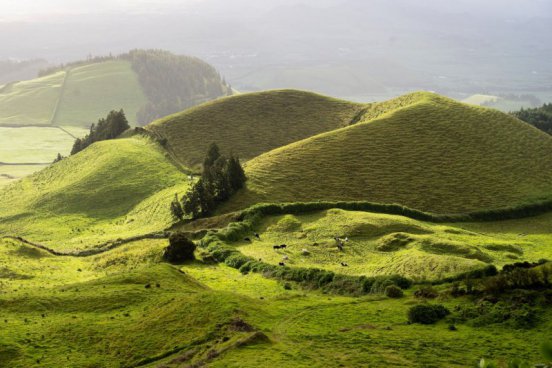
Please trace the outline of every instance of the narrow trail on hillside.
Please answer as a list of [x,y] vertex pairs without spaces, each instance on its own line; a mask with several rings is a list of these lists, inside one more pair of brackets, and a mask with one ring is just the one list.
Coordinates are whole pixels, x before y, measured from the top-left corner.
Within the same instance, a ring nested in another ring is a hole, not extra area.
[[96,255],[112,250],[126,244],[140,240],[151,239],[166,239],[170,236],[168,232],[159,232],[155,233],[151,233],[107,242],[96,245],[88,249],[78,251],[64,252],[56,250],[43,244],[32,242],[21,237],[15,236],[2,236],[0,239],[14,240],[33,247],[47,252],[52,255],[56,256],[85,257]]

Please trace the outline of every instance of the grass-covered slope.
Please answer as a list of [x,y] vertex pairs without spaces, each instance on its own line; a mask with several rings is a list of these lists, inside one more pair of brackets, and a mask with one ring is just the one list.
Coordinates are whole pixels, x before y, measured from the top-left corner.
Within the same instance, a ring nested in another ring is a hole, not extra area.
[[6,85],[0,89],[0,125],[49,125],[61,92],[65,76],[65,72],[59,72],[47,76],[27,81],[12,83]]
[[139,82],[130,62],[121,60],[114,60],[91,64],[69,69],[67,78],[57,111],[52,123],[56,125],[67,125],[88,126],[109,111],[124,108],[126,114],[131,122],[135,121],[136,114],[142,105],[147,101]]
[[258,202],[337,200],[360,200],[385,203],[396,203],[421,210],[439,213],[458,213],[507,207],[550,197],[552,193],[552,160],[545,159],[552,156],[552,138],[510,116],[494,110],[469,106],[429,93],[416,93],[369,107],[357,124],[300,141],[264,154],[247,163],[246,169],[249,179],[246,189],[239,192],[223,210],[242,208]]
[[307,92],[288,90],[278,90],[234,96],[207,103],[180,113],[158,120],[147,126],[148,129],[167,139],[169,145],[183,163],[189,166],[195,166],[201,163],[209,145],[213,142],[217,143],[223,152],[227,153],[231,150],[243,159],[250,159],[272,149],[324,132],[347,126],[364,106],[359,104],[334,99]]
[[5,188],[0,194],[0,235],[17,235],[59,246],[61,242],[74,245],[84,243],[88,245],[127,236],[161,230],[172,223],[168,205],[176,192],[186,191],[188,181],[185,174],[179,171],[165,156],[164,150],[148,139],[136,137],[125,139],[98,142],[81,152]]

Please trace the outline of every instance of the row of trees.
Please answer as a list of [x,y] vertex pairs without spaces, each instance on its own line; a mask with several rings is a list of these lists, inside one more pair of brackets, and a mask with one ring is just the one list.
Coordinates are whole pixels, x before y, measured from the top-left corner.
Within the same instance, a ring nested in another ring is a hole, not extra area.
[[524,121],[549,134],[552,135],[552,103],[548,103],[550,104],[545,104],[541,107],[537,108],[524,109],[511,113],[517,118]]
[[74,143],[71,152],[71,156],[83,150],[94,142],[112,139],[117,137],[126,130],[130,128],[130,126],[126,118],[124,111],[122,109],[118,111],[113,110],[104,118],[99,119],[97,124],[93,124],[91,125],[89,134],[82,138],[77,138]]
[[227,200],[233,194],[244,186],[246,178],[243,168],[238,158],[232,155],[226,157],[221,154],[218,146],[212,143],[203,164],[203,171],[201,177],[179,201],[177,194],[171,204],[171,211],[176,218],[182,220],[185,214],[189,214],[193,219],[208,216],[221,203]]

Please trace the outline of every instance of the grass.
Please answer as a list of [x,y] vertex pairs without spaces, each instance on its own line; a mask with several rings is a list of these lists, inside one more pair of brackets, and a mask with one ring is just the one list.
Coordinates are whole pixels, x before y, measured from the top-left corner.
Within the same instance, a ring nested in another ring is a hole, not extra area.
[[216,142],[224,153],[232,151],[242,159],[247,160],[278,147],[324,132],[347,126],[364,105],[338,100],[306,92],[289,90],[280,90],[247,94],[224,98],[195,107],[178,114],[172,115],[152,123],[146,127],[167,139],[170,147],[184,164],[190,167],[199,165],[202,161],[209,144]]
[[[481,357],[505,359],[520,357],[536,363],[542,361],[537,342],[546,336],[552,327],[550,310],[541,311],[539,327],[528,330],[514,330],[501,325],[474,328],[467,324],[456,324],[458,331],[448,331],[447,321],[428,326],[405,323],[408,308],[418,302],[409,290],[402,299],[389,299],[382,296],[355,298],[326,295],[317,292],[301,290],[292,284],[289,291],[279,283],[254,274],[244,275],[224,265],[206,265],[196,262],[176,267],[159,262],[165,239],[132,243],[100,255],[85,258],[55,257],[13,241],[0,241],[0,260],[10,268],[10,272],[0,272],[0,324],[0,364],[14,368],[34,366],[49,367],[135,367],[176,367],[202,362],[213,367],[252,367],[277,365],[283,367],[364,366],[463,367],[472,365]],[[261,331],[267,338],[247,340],[253,334],[233,326],[237,317],[245,321],[253,331]],[[465,298],[449,299],[438,300],[450,309],[470,302]]]
[[[436,224],[415,220],[400,216],[332,209],[308,214],[268,216],[256,227],[261,237],[260,241],[252,237],[253,242],[240,241],[234,244],[240,252],[247,256],[275,265],[283,261],[289,266],[326,269],[340,274],[373,276],[399,274],[416,280],[435,280],[480,268],[492,263],[498,266],[522,260],[536,261],[551,257],[552,238],[547,230],[552,224],[552,215],[548,214],[533,218],[513,221],[518,224],[517,232],[510,230],[494,230],[503,222],[493,222],[482,224]],[[335,236],[349,239],[342,253],[336,248]],[[274,250],[273,245],[287,244],[286,250]],[[527,234],[529,229],[534,229],[534,234]],[[342,262],[349,266],[343,267]]]
[[12,183],[24,177],[32,174],[48,166],[49,165],[24,165],[26,166],[18,165],[0,165],[0,188]]
[[185,192],[188,186],[188,178],[168,161],[162,148],[145,138],[137,137],[96,143],[89,149],[61,161],[4,189],[0,194],[0,235],[17,234],[38,242],[44,242],[60,249],[75,249],[125,237],[161,230],[173,222],[168,206],[175,192]]
[[220,212],[244,208],[259,202],[288,202],[326,200],[361,200],[383,203],[396,203],[420,210],[437,213],[461,213],[514,206],[550,197],[552,193],[552,161],[541,159],[552,155],[552,139],[545,134],[507,115],[494,110],[465,105],[431,93],[415,93],[387,102],[370,106],[357,124],[318,135],[271,151],[255,158],[247,163],[246,172],[249,178],[246,189],[239,192]]
[[69,73],[61,101],[55,119],[53,123],[57,125],[67,125],[87,127],[112,110],[124,109],[128,120],[132,123],[136,123],[136,113],[147,101],[135,73],[132,69],[130,62],[124,61],[108,61],[72,68]]
[[[51,163],[56,157],[58,152],[65,156],[69,154],[73,145],[75,138],[57,127],[30,127],[12,128],[0,127],[0,162],[9,163]],[[72,130],[71,134],[78,136],[82,136],[86,134],[87,130],[80,128],[76,128]]]
[[52,115],[59,98],[65,76],[65,72],[60,72],[47,76],[27,81],[19,82],[11,85],[0,93],[0,126],[4,125],[50,125]]

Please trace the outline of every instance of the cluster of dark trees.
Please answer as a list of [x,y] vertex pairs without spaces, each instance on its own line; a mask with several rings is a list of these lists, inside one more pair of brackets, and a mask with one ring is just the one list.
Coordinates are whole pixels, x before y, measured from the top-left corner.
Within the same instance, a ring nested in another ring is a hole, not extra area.
[[130,126],[126,118],[124,111],[122,109],[118,111],[113,110],[104,118],[99,119],[97,124],[92,124],[88,135],[81,139],[77,138],[74,143],[71,152],[71,156],[83,150],[95,142],[117,138],[123,132],[130,128]]
[[511,114],[519,119],[524,121],[549,134],[552,135],[552,103],[544,104],[542,107],[526,109],[522,109],[519,111],[513,112]]
[[185,214],[189,214],[193,219],[207,216],[212,213],[216,206],[229,198],[233,194],[244,186],[246,178],[243,168],[238,158],[232,155],[229,157],[222,156],[217,145],[212,143],[203,164],[203,171],[200,179],[195,183],[180,201],[176,195],[171,205],[171,211],[175,217],[182,219]]
[[128,53],[120,56],[120,58],[131,62],[133,69],[137,74],[141,85],[149,101],[137,112],[137,121],[141,124],[146,124],[158,118],[177,112],[206,101],[231,94],[232,89],[212,66],[197,58],[177,55],[161,50],[133,50]]

